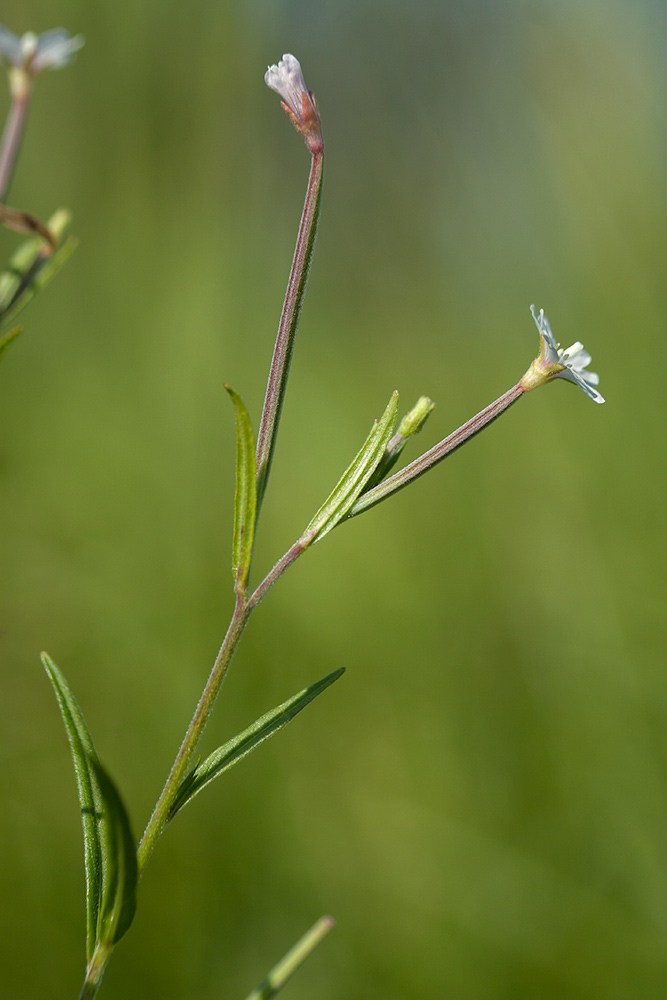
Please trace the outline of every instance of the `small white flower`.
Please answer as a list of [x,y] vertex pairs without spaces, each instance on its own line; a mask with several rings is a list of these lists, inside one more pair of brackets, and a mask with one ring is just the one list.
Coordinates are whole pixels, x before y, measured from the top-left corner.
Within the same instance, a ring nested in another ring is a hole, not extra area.
[[605,403],[604,399],[595,387],[599,384],[599,376],[595,373],[586,370],[592,359],[581,343],[577,342],[564,350],[560,348],[553,335],[548,321],[542,308],[538,315],[532,304],[531,311],[541,337],[541,351],[539,357],[535,360],[522,380],[523,387],[527,391],[557,377],[566,379],[576,384],[596,403]]
[[280,96],[290,108],[295,115],[300,115],[302,106],[302,93],[308,93],[299,61],[292,54],[286,53],[278,64],[269,66],[264,77],[266,84]]
[[286,53],[278,64],[269,66],[264,77],[265,83],[281,97],[284,109],[297,129],[302,135],[313,153],[322,151],[323,145],[320,118],[313,95],[307,88],[299,62],[292,54]]
[[47,68],[56,69],[68,64],[85,42],[81,34],[72,38],[65,29],[60,28],[47,31],[38,36],[31,32],[19,37],[4,26],[0,25],[0,60],[5,60],[18,70],[22,70],[31,76],[35,76]]

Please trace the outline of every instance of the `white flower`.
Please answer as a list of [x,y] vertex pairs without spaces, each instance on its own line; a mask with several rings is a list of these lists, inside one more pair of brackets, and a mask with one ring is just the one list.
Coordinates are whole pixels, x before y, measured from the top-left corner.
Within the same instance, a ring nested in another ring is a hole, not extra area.
[[292,54],[286,53],[278,64],[269,66],[264,77],[265,83],[281,97],[284,109],[297,129],[303,136],[311,152],[322,152],[323,144],[320,119],[314,96],[307,88],[299,62]]
[[579,341],[563,351],[554,338],[548,321],[542,308],[538,315],[532,304],[531,311],[541,337],[541,352],[521,381],[523,388],[527,391],[557,377],[566,379],[576,384],[596,403],[605,403],[604,399],[595,387],[599,384],[599,376],[595,373],[585,370],[591,361],[591,357]]
[[85,42],[81,34],[72,38],[65,29],[60,28],[47,31],[38,36],[31,32],[19,37],[4,26],[0,25],[0,60],[4,59],[16,69],[22,70],[31,76],[35,76],[47,68],[56,69],[68,64]]

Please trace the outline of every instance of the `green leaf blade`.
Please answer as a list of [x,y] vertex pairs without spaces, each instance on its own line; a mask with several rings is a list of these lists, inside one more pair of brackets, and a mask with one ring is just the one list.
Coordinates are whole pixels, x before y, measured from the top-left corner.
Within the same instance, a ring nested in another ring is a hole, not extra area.
[[135,845],[126,809],[112,780],[100,762],[84,718],[64,676],[52,659],[43,652],[42,661],[56,694],[72,753],[82,819],[86,884],[86,947],[88,963],[92,961],[96,953],[111,949],[130,926],[136,907],[137,865]]
[[170,813],[169,820],[209,783],[221,774],[228,770],[259,746],[264,741],[275,734],[344,673],[345,668],[339,668],[296,694],[285,702],[265,714],[244,730],[213,752],[185,778],[179,789],[178,794]]
[[82,713],[61,671],[47,654],[43,653],[41,659],[56,694],[72,755],[81,813],[84,847],[84,861],[86,885],[86,927],[87,957],[90,962],[95,949],[102,888],[102,851],[98,827],[98,821],[102,811],[101,796],[89,762],[97,756]]
[[312,519],[302,536],[301,540],[306,546],[319,540],[345,518],[382,459],[393,430],[397,415],[399,399],[398,393],[394,392],[381,418],[375,423],[362,447],[341,477],[328,498]]
[[231,387],[225,386],[235,408],[237,442],[236,465],[236,480],[232,556],[232,568],[236,593],[245,593],[248,579],[253,548],[257,506],[257,478],[254,434],[248,413],[240,397]]

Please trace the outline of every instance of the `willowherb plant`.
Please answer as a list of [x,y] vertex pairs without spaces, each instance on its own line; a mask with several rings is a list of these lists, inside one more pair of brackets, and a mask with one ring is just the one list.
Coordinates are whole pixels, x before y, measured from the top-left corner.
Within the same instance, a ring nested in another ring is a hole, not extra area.
[[21,38],[0,24],[0,63],[7,62],[11,102],[10,109],[0,143],[0,221],[5,227],[32,237],[15,252],[0,275],[0,355],[22,330],[20,326],[3,333],[30,300],[62,266],[76,246],[75,239],[67,239],[70,217],[66,209],[60,209],[45,223],[29,212],[8,207],[5,202],[18,156],[35,77],[45,69],[57,69],[69,63],[84,43],[82,36],[73,38],[63,29],[48,31],[39,36],[29,32]]
[[[236,483],[232,548],[232,571],[235,605],[229,626],[173,764],[140,840],[135,844],[128,815],[117,788],[101,764],[81,712],[61,671],[46,653],[41,657],[57,696],[72,751],[82,817],[86,882],[86,970],[80,998],[95,997],[112,951],[133,922],[138,884],[158,841],[168,824],[201,790],[289,722],[343,673],[341,668],[300,691],[203,759],[197,757],[199,742],[242,635],[256,607],[291,564],[335,527],[367,510],[406,487],[476,435],[532,389],[559,377],[575,383],[595,402],[605,402],[597,390],[598,376],[586,370],[591,359],[579,342],[564,351],[557,345],[543,311],[531,307],[540,337],[540,353],[518,382],[466,423],[398,471],[392,472],[406,445],[422,429],[435,404],[422,396],[396,427],[399,394],[393,392],[386,407],[325,501],[293,544],[258,585],[251,584],[253,553],[261,505],[267,490],[293,349],[314,248],[322,196],[324,145],[321,120],[315,96],[307,89],[298,59],[288,53],[265,73],[265,83],[280,95],[283,108],[305,142],[311,161],[306,196],[274,349],[256,442],[251,419],[237,391],[226,385],[236,416]],[[61,32],[19,38],[0,28],[0,51],[10,63],[10,74],[13,102],[0,156],[0,190],[6,188],[32,78],[39,69],[67,63],[82,42]],[[247,1000],[272,997],[333,925],[330,917],[322,917]]]

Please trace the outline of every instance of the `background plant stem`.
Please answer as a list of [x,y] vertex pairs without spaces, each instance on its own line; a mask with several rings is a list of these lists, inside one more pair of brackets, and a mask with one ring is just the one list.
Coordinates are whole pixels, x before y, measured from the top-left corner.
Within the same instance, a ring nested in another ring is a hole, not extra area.
[[20,147],[25,120],[29,103],[29,93],[27,92],[18,97],[13,97],[0,143],[0,201],[4,200],[10,185],[14,168]]

